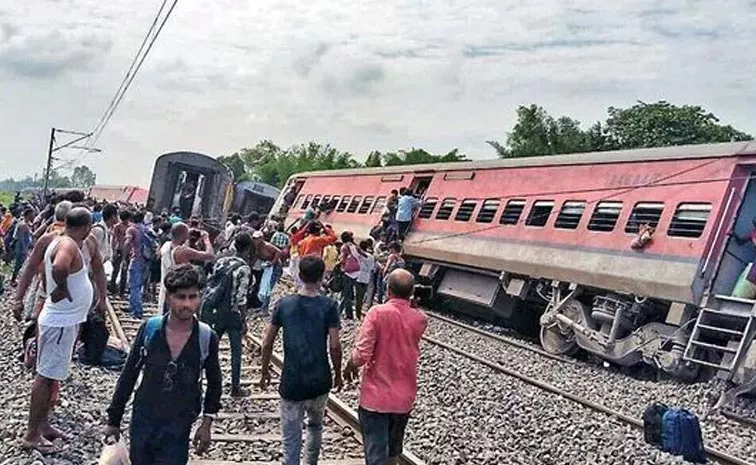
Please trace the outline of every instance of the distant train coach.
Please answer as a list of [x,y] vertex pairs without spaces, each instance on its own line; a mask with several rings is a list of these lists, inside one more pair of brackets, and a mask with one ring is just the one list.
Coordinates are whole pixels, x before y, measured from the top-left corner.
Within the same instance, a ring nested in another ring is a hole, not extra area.
[[213,157],[195,152],[182,151],[163,154],[156,160],[147,203],[148,208],[156,212],[178,210],[183,218],[194,216],[217,221],[224,220],[231,211],[243,215],[255,211],[264,214],[268,212],[279,193],[278,189],[263,183],[248,181],[234,183],[233,176],[229,169]]
[[756,143],[748,142],[497,160],[304,173],[292,177],[272,210],[285,213],[289,222],[299,219],[307,208],[328,203],[334,207],[320,219],[340,230],[349,230],[364,238],[379,221],[391,190],[408,186],[423,200],[403,246],[406,253],[417,266],[418,275],[445,299],[473,303],[489,315],[510,320],[529,319],[540,327],[541,345],[552,353],[567,354],[582,348],[619,365],[649,364],[681,377],[696,377],[701,370],[740,382],[747,369],[756,369],[754,310],[756,288],[743,278],[756,254],[754,242],[739,240],[752,234],[756,209],[756,189],[751,181],[756,167]]

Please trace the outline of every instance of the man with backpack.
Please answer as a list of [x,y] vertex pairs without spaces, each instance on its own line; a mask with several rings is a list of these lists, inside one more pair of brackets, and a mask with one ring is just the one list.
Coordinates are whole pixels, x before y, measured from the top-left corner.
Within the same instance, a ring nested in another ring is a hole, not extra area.
[[[220,408],[222,377],[218,354],[218,338],[209,326],[196,320],[195,314],[200,304],[199,274],[191,265],[182,265],[172,270],[165,278],[170,310],[169,315],[154,317],[143,323],[138,332],[124,369],[119,378],[108,412],[108,424],[104,431],[106,437],[120,438],[120,425],[126,405],[141,373],[141,381],[135,395],[130,426],[130,460],[134,465],[185,465],[188,461],[189,440],[193,423],[202,412],[202,421],[194,436],[194,445],[197,453],[202,454],[210,446],[212,422]],[[203,373],[206,380],[206,391],[203,400],[202,391]]]
[[133,221],[126,231],[126,236],[124,246],[124,251],[130,258],[129,273],[128,277],[129,281],[129,306],[132,316],[137,319],[142,319],[142,291],[145,280],[145,274],[150,261],[156,257],[156,239],[146,227],[143,223],[144,217],[144,213],[138,210],[133,216]]
[[16,226],[11,244],[14,256],[14,266],[11,281],[11,285],[15,287],[17,278],[31,248],[32,244],[32,223],[34,219],[35,213],[32,208],[28,207],[23,211],[21,222]]
[[231,397],[246,397],[250,395],[250,391],[240,386],[242,346],[242,337],[246,330],[246,316],[247,294],[250,280],[251,270],[245,259],[252,247],[252,238],[247,232],[240,232],[234,239],[235,256],[223,257],[216,262],[203,295],[201,319],[205,322],[212,325],[219,339],[223,337],[224,332],[228,334],[231,351]]
[[[343,384],[340,370],[342,354],[339,333],[340,324],[338,307],[335,301],[320,294],[325,266],[321,258],[309,255],[302,257],[299,266],[299,273],[304,285],[297,295],[287,296],[279,301],[266,328],[262,349],[260,388],[265,389],[270,381],[269,366],[275,340],[279,330],[283,327],[284,347],[284,364],[279,385],[283,457],[281,462],[285,465],[299,465],[300,459],[303,417],[307,414],[306,464],[317,464],[322,441],[323,418],[329,391],[333,387],[339,390]],[[329,353],[333,369],[333,375],[328,358]]]

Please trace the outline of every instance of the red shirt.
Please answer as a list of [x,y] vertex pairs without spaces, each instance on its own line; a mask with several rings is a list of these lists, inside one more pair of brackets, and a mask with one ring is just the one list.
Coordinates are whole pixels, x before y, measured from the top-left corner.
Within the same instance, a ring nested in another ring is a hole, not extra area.
[[353,360],[359,367],[364,365],[360,390],[360,406],[366,410],[382,413],[407,413],[412,410],[417,390],[417,372],[419,356],[419,343],[427,325],[427,317],[420,311],[411,307],[409,301],[401,299],[391,299],[388,303],[373,307],[367,314],[361,326],[352,355]]

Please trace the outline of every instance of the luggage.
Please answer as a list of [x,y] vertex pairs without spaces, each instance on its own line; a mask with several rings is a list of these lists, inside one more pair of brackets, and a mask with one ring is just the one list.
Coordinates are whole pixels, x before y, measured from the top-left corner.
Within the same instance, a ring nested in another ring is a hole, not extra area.
[[646,443],[653,445],[660,448],[662,444],[662,421],[664,413],[668,410],[667,406],[663,404],[655,402],[646,408],[643,415],[643,423],[644,439]]
[[696,463],[705,463],[707,462],[699,420],[695,414],[685,409],[679,408],[669,408],[664,413],[662,417],[661,439],[662,439],[661,449],[674,455],[681,455],[685,460]]

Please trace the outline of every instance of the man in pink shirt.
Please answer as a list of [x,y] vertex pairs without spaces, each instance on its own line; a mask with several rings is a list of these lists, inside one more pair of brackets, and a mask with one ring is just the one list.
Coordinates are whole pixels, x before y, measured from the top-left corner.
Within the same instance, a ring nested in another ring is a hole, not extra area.
[[417,394],[417,374],[419,355],[419,343],[427,325],[427,317],[420,311],[411,306],[410,301],[414,287],[414,278],[410,272],[398,268],[390,274],[387,281],[389,299],[387,303],[373,307],[364,318],[350,359],[344,371],[344,377],[348,383],[357,376],[359,367],[364,367],[360,391],[359,416],[362,431],[366,465],[395,465],[401,455],[404,433]]

